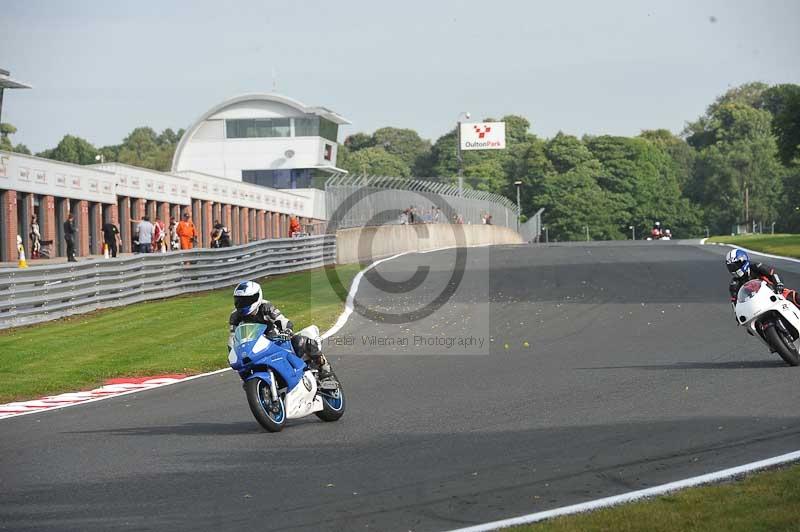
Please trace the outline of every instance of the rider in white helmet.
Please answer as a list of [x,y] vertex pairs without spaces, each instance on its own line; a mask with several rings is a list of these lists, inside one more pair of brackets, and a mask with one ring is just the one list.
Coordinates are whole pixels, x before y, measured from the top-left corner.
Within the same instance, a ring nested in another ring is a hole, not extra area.
[[[233,294],[235,307],[229,318],[229,330],[232,336],[237,326],[242,323],[256,323],[268,325],[265,335],[269,336],[276,332],[289,335],[295,352],[298,356],[309,359],[318,371],[319,380],[327,378],[331,375],[331,368],[321,351],[316,339],[312,339],[305,336],[293,334],[293,323],[283,315],[279,309],[263,298],[262,290],[259,284],[253,281],[244,281],[237,285]],[[233,343],[230,339],[229,345]]]

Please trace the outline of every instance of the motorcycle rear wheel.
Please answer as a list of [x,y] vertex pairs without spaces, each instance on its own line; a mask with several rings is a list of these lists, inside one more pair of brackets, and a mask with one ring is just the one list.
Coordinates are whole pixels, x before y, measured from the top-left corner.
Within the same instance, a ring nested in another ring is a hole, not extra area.
[[783,332],[779,330],[777,325],[773,323],[765,329],[765,336],[770,344],[784,361],[791,366],[796,366],[800,365],[800,355],[793,343],[787,338]]
[[264,381],[258,378],[254,378],[245,383],[245,390],[249,406],[254,416],[261,426],[270,432],[280,432],[286,423],[286,413],[283,398],[279,396],[276,405],[271,401],[269,385]]

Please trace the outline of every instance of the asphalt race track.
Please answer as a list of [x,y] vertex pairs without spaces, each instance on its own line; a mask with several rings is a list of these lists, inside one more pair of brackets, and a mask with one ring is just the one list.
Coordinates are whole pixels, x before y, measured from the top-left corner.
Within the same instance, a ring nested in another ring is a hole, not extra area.
[[[280,434],[265,434],[251,416],[237,377],[228,372],[150,391],[66,409],[0,421],[0,530],[359,530],[402,531],[445,530],[561,506],[685,478],[800,449],[800,368],[790,368],[736,326],[727,299],[728,275],[722,260],[727,248],[676,242],[644,242],[588,245],[512,246],[470,249],[454,279],[455,250],[402,256],[375,269],[388,280],[400,282],[380,291],[365,279],[357,301],[380,314],[374,322],[355,313],[326,346],[347,392],[347,413],[338,423],[324,424],[314,417],[294,421]],[[454,292],[429,316],[409,324],[395,315],[421,308],[448,287]],[[800,286],[799,265],[775,260],[789,287]],[[410,275],[420,264],[430,268],[420,286]]]

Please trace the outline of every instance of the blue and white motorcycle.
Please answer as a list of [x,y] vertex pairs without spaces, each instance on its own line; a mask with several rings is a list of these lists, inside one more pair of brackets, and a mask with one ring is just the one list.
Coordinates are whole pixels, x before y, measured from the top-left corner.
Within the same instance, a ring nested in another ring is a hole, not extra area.
[[[295,354],[289,335],[271,334],[269,338],[265,334],[267,325],[245,323],[236,327],[228,359],[231,368],[238,372],[242,380],[248,403],[255,418],[267,431],[276,432],[281,431],[287,420],[304,417],[313,413],[324,421],[337,421],[345,412],[345,399],[341,385],[335,375],[320,382],[316,370],[310,369],[304,360]],[[315,325],[296,333],[318,342],[319,330]]]

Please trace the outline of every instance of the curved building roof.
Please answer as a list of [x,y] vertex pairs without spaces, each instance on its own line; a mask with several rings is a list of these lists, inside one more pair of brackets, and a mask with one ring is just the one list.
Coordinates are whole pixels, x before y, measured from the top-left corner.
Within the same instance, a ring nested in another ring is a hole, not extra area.
[[280,94],[270,93],[248,93],[228,99],[213,107],[197,119],[185,132],[175,150],[172,163],[172,172],[178,171],[178,162],[185,147],[191,140],[199,128],[208,120],[218,118],[244,118],[244,116],[239,116],[235,113],[235,109],[243,104],[265,102],[284,106],[298,115],[317,115],[339,125],[350,124],[348,120],[332,110],[319,106],[315,107],[307,106],[299,101]]

